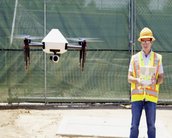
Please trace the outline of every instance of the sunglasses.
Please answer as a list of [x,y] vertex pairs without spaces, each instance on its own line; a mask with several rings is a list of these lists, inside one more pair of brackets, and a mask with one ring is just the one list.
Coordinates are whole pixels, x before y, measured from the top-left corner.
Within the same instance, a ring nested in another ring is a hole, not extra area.
[[151,39],[149,40],[141,40],[141,43],[146,43],[147,44],[151,43],[152,40]]
[[151,42],[152,41],[151,37],[150,39],[141,39],[141,42],[147,42],[147,41]]

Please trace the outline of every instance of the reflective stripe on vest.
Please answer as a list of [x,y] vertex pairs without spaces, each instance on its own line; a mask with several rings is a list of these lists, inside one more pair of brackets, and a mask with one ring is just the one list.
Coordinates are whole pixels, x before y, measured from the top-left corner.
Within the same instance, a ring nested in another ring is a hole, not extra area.
[[[132,95],[137,94],[144,94],[144,89],[133,89],[132,94]],[[146,94],[153,95],[151,96],[157,97],[158,95],[158,93],[154,91],[146,89]]]
[[[158,100],[159,86],[160,85],[148,86],[145,88],[144,88],[140,85],[133,83],[131,83],[131,101],[137,101],[145,99],[146,100],[157,103]],[[144,61],[142,56],[142,52],[140,52],[134,56],[133,59],[133,76],[137,78],[140,77],[140,66],[144,66]],[[151,52],[150,59],[148,66],[152,66],[156,67],[156,73],[155,75],[157,79],[158,76],[158,72],[160,63],[160,59],[161,60],[159,55],[153,52]]]

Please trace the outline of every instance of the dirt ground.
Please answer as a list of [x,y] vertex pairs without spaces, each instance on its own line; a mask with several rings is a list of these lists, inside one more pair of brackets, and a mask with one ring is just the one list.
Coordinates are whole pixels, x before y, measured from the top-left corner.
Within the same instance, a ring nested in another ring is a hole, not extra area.
[[[122,110],[124,109],[5,109],[1,109],[0,112],[0,138],[61,138],[57,135],[56,134],[59,123],[63,116],[67,115],[76,116],[74,115],[99,116],[105,116],[110,117],[121,116],[121,114],[125,115],[126,113],[130,115],[130,110],[128,109]],[[165,119],[167,127],[170,130],[172,127],[172,123],[171,116],[172,110],[168,110],[166,113],[163,109],[157,112],[159,116]],[[132,116],[128,115],[129,119]]]
[[[57,130],[59,123],[63,116],[68,115],[69,115],[73,116],[78,115],[96,116],[94,115],[102,116],[107,115],[107,114],[111,115],[114,113],[110,110],[106,110],[106,113],[104,110],[90,109],[92,110],[85,109],[87,110],[81,109],[69,109],[71,110],[65,109],[60,110],[58,109],[40,109],[42,110],[36,109],[5,109],[1,110],[0,111],[0,138],[60,138],[60,136],[56,135]],[[67,137],[62,137],[65,138],[69,138]],[[76,137],[71,137],[74,138]]]

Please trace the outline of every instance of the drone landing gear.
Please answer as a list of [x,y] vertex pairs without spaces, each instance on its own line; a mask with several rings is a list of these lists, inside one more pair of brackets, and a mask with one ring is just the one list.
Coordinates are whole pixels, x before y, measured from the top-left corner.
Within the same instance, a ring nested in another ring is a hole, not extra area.
[[86,47],[87,45],[86,40],[81,41],[83,42],[79,42],[79,46],[80,44],[82,46],[80,51],[80,55],[79,59],[81,71],[85,70],[84,69],[84,65],[86,60]]
[[25,65],[25,70],[27,71],[29,67],[30,63],[30,50],[29,43],[31,43],[31,40],[26,38],[24,40],[24,49],[23,47],[24,51],[24,55]]

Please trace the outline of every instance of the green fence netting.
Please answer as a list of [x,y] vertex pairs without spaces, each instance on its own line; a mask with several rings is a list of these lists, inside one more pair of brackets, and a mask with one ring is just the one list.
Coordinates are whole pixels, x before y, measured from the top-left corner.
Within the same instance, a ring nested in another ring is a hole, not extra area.
[[[149,26],[153,31],[157,40],[153,49],[163,55],[163,62],[165,74],[165,82],[161,88],[160,98],[162,101],[171,100],[172,96],[171,91],[171,63],[169,62],[171,57],[171,47],[172,39],[170,39],[171,32],[170,28],[171,22],[172,2],[165,0],[163,4],[158,0],[151,1],[149,0],[142,1],[126,0],[1,0],[0,3],[0,102],[19,102],[32,101],[43,102],[50,101],[55,102],[78,101],[80,102],[95,101],[111,102],[116,101],[129,101],[130,97],[130,86],[127,81],[128,66],[132,48],[136,51],[140,49],[139,45],[136,40],[140,30],[145,26]],[[65,37],[87,37],[98,38],[104,42],[98,43],[88,43],[87,57],[85,67],[83,73],[79,67],[79,51],[69,51],[61,56],[58,64],[54,64],[49,59],[49,54],[45,55],[42,50],[36,49],[31,49],[31,63],[27,72],[24,68],[24,58],[22,48],[23,44],[22,40],[15,39],[16,35],[44,36],[53,28],[57,28],[62,32]],[[132,34],[134,36],[133,43],[134,47],[130,47]]]

